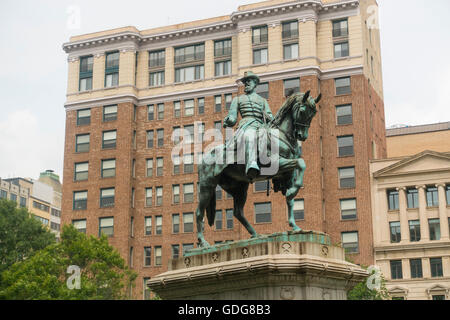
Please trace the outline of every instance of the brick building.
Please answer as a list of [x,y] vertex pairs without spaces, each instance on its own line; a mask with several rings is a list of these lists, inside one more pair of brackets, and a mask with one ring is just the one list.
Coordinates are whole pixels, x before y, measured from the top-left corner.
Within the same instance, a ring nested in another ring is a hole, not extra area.
[[[63,193],[63,224],[72,223],[83,232],[96,235],[102,232],[110,235],[110,242],[139,274],[135,297],[143,298],[143,283],[150,277],[166,270],[170,258],[182,255],[183,250],[195,245],[195,216],[198,178],[192,158],[197,159],[196,153],[172,163],[171,154],[174,143],[170,137],[176,128],[185,128],[196,135],[206,130],[221,126],[232,98],[241,92],[235,81],[250,69],[260,76],[259,94],[267,98],[274,114],[285,100],[285,90],[311,91],[313,96],[323,95],[318,114],[312,122],[309,139],[302,145],[307,168],[304,187],[296,199],[296,215],[302,228],[328,232],[335,243],[343,243],[355,263],[370,265],[374,262],[369,174],[369,160],[386,156],[386,147],[379,30],[370,28],[376,0],[331,1],[305,0],[291,1],[273,0],[242,6],[230,15],[142,31],[129,27],[73,37],[63,46],[68,56],[69,75],[66,108],[66,136]],[[267,198],[264,184],[250,185],[245,214],[258,233],[280,232],[288,229],[286,203],[281,194],[272,193]],[[217,200],[218,218],[214,228],[206,228],[205,236],[208,241],[215,242],[249,238],[246,230],[236,221],[229,217],[234,204],[224,192],[217,190],[221,198]]]

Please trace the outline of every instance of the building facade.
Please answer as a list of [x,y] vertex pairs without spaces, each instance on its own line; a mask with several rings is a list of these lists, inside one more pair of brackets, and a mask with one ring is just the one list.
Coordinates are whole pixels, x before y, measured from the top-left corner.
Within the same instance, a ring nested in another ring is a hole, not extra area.
[[[69,75],[66,107],[66,136],[63,193],[63,224],[73,224],[81,231],[95,235],[108,234],[111,242],[139,275],[135,298],[143,298],[143,283],[150,277],[165,271],[170,258],[182,256],[184,250],[194,247],[196,242],[194,221],[198,187],[197,164],[202,149],[172,160],[171,153],[175,143],[171,136],[176,129],[186,129],[196,140],[209,129],[221,127],[233,97],[243,92],[236,82],[246,71],[252,71],[262,78],[257,92],[268,100],[274,115],[284,102],[286,91],[311,91],[313,96],[322,95],[319,111],[311,125],[310,137],[302,147],[307,167],[304,188],[300,191],[295,204],[296,216],[301,228],[328,232],[335,243],[342,243],[355,263],[369,265],[374,262],[369,175],[369,160],[386,156],[386,144],[379,31],[371,25],[376,15],[376,0],[330,1],[308,0],[289,1],[275,0],[242,6],[230,15],[142,31],[129,27],[73,37],[63,47],[68,56]],[[286,203],[282,195],[272,193],[267,198],[265,183],[250,186],[245,215],[259,234],[288,230]],[[206,227],[205,238],[212,243],[248,238],[247,231],[232,218],[233,201],[222,190],[217,190],[217,218],[214,228]]]
[[62,187],[58,176],[50,170],[41,173],[38,180],[20,178],[0,179],[0,197],[17,202],[19,207],[27,208],[34,218],[38,220],[55,234],[58,240],[60,236],[61,215]]
[[382,160],[371,160],[371,174],[373,217],[375,262],[380,268],[387,281],[387,287],[394,299],[423,300],[450,300],[450,240],[449,236],[450,218],[450,153],[442,153],[431,151],[424,151],[416,155]]
[[391,158],[407,156],[411,156],[427,150],[439,152],[450,152],[450,121],[441,123],[413,126],[407,126],[399,128],[387,129],[386,133],[387,145],[387,156]]

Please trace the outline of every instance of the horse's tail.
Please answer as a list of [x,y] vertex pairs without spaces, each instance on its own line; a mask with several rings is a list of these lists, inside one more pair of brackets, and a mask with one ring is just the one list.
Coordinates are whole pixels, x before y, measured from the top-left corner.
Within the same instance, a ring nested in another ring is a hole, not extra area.
[[209,226],[211,227],[213,226],[215,222],[216,208],[216,192],[214,191],[210,200],[206,207],[206,213]]

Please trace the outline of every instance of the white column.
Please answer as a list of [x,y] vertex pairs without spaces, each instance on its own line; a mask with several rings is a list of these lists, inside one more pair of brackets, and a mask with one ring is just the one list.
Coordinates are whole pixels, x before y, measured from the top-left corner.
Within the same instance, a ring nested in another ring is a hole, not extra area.
[[406,189],[405,187],[404,187],[400,188],[395,189],[399,192],[399,207],[401,231],[401,243],[409,242],[409,225],[407,213]]
[[415,186],[418,190],[419,196],[419,215],[420,223],[421,241],[428,241],[429,239],[429,230],[427,212],[427,206],[425,193],[426,187],[425,185],[421,186]]
[[438,187],[439,206],[440,228],[441,236],[441,240],[449,240],[449,225],[447,213],[446,195],[445,192],[445,184],[436,184],[437,189]]

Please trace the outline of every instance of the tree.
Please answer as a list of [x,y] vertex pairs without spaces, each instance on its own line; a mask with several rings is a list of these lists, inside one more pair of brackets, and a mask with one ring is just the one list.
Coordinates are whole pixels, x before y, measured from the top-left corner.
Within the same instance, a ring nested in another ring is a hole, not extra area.
[[[63,227],[60,243],[53,244],[38,252],[32,257],[24,261],[15,264],[1,275],[4,286],[0,291],[0,299],[11,299],[30,300],[34,299],[47,300],[88,300],[95,299],[106,300],[127,299],[128,291],[134,284],[137,274],[128,269],[124,261],[117,250],[108,244],[107,238],[103,235],[100,239],[92,236],[89,237],[78,231],[71,225]],[[79,270],[79,276],[68,272],[70,265],[73,270]],[[77,277],[80,281],[77,289]]]
[[55,243],[55,235],[46,228],[37,220],[31,217],[31,215],[26,208],[17,208],[16,202],[11,201],[4,199],[0,199],[0,273],[7,269],[14,264],[32,256],[38,251],[46,247],[51,244]]
[[[347,300],[386,300],[390,299],[389,293],[385,285],[386,281],[384,277],[379,270],[373,269],[368,277],[362,282],[358,284],[351,290],[347,294]],[[372,283],[372,284],[376,285],[378,281],[379,289],[376,288],[377,286],[371,289],[368,284]],[[362,266],[364,269],[368,269],[366,267]]]

